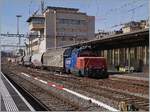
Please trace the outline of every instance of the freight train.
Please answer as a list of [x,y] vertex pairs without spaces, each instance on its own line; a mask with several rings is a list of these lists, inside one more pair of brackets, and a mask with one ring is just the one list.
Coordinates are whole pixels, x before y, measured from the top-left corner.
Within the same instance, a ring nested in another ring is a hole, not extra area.
[[17,59],[18,64],[21,64],[25,66],[28,66],[36,68],[42,68],[53,71],[57,71],[61,72],[70,73],[74,74],[78,76],[84,76],[100,78],[108,78],[107,67],[106,63],[106,59],[103,57],[99,57],[97,53],[95,51],[88,47],[82,47],[80,48],[64,48],[52,49],[48,49],[46,52],[37,54],[22,56],[24,57],[20,57]]

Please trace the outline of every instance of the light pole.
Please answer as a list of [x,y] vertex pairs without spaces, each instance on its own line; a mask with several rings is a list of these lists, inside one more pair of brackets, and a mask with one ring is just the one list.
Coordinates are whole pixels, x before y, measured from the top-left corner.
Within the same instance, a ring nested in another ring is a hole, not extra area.
[[18,45],[18,49],[20,49],[20,44],[21,42],[19,34],[19,18],[23,16],[21,15],[16,15],[17,19],[17,33],[19,41]]
[[74,35],[74,44],[76,44],[77,36],[78,35]]

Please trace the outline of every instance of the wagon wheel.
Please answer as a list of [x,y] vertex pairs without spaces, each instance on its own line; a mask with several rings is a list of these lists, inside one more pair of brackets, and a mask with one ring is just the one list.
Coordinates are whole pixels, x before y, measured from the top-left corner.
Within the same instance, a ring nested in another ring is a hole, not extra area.
[[44,67],[42,66],[39,68],[42,70],[44,70]]
[[78,73],[81,78],[82,76],[81,71],[79,69]]

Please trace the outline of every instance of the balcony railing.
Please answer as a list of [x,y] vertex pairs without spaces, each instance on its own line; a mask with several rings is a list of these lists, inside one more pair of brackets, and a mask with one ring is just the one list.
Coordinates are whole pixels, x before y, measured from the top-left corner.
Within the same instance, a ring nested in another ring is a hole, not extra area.
[[29,29],[32,31],[37,31],[43,29],[44,29],[44,23],[30,23],[29,25]]

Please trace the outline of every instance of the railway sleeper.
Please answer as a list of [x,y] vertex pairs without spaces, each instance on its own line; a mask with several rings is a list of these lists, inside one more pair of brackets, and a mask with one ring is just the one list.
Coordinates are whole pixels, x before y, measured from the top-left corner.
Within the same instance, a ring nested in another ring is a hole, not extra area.
[[135,103],[138,105],[144,107],[150,105],[146,103],[140,104]]
[[[68,99],[61,98],[60,95],[56,95],[55,93],[51,93],[50,91],[46,91],[49,93],[54,97],[58,100],[61,100],[61,103],[59,103],[60,105],[62,102],[68,106],[68,105],[72,105],[69,107],[73,107],[76,111],[77,109],[81,110],[82,109],[78,109],[81,107],[73,102],[65,101]],[[34,91],[30,88],[27,90],[32,91]],[[58,102],[56,102],[56,103],[58,106]],[[42,95],[41,98],[43,99]],[[39,89],[35,90],[38,91],[38,90]],[[52,103],[54,103],[53,101]],[[72,108],[71,110],[73,110]],[[40,91],[39,90],[39,92],[40,92]],[[54,95],[52,95],[52,94],[53,94]],[[46,98],[46,100],[47,100],[47,99]]]
[[142,104],[146,104],[149,105],[149,103],[142,101],[144,102],[140,101],[142,102],[138,101],[140,102],[135,102],[140,105]]
[[[42,98],[44,101],[47,101],[47,99],[43,99],[43,96],[40,96],[38,99]],[[60,97],[55,97],[57,96],[53,97],[56,98],[54,101],[59,98],[60,101]],[[34,90],[30,88],[29,90],[28,88],[28,91],[32,91]],[[55,105],[58,105],[58,102],[55,102]],[[63,103],[63,107],[66,107],[68,104],[65,106]],[[35,88],[36,90],[36,91],[40,92],[41,91],[37,91],[39,90]],[[59,104],[61,104],[63,102],[61,101]],[[70,109],[68,110],[72,110],[74,109]],[[64,101],[63,101],[64,103],[66,102]],[[73,107],[73,106],[74,105],[70,106]],[[35,92],[34,91],[34,93],[35,93]],[[53,103],[54,103],[54,102],[53,101]],[[69,106],[69,108],[70,108],[70,107]]]

